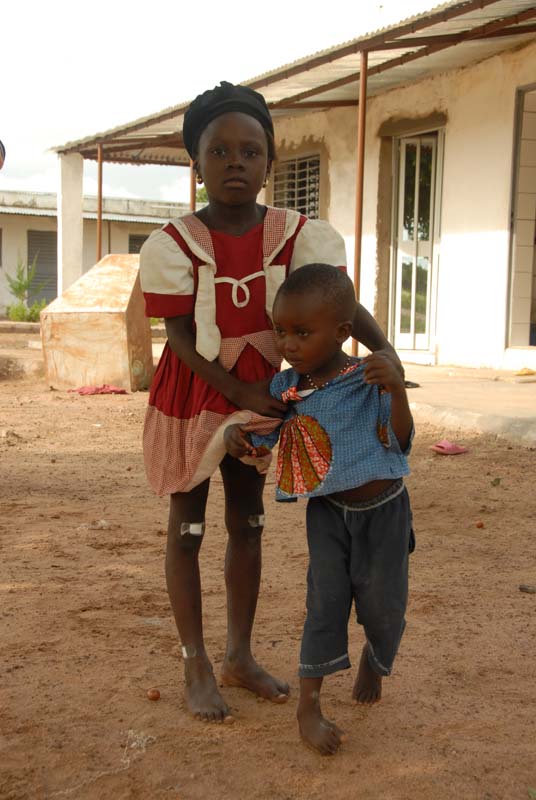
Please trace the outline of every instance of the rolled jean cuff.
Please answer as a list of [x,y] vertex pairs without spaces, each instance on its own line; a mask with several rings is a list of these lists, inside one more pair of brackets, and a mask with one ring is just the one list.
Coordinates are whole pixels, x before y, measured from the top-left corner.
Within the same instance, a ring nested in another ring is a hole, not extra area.
[[[379,675],[385,677],[390,676],[392,672],[392,663],[388,666],[382,663],[377,657],[369,640],[367,640],[367,656],[369,664],[372,670]],[[404,631],[405,623],[402,631]],[[402,634],[401,634],[399,638],[400,639]]]
[[344,655],[325,663],[311,665],[299,663],[298,674],[300,678],[318,678],[342,670],[351,668],[350,658],[346,652]]

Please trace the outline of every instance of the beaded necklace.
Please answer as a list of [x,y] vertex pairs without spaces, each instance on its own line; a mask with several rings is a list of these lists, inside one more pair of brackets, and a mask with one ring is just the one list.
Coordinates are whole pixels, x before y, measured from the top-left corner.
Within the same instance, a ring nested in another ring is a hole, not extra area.
[[314,390],[320,390],[324,388],[329,384],[336,378],[338,377],[348,368],[352,361],[350,356],[347,357],[343,365],[336,375],[333,376],[321,384],[317,384],[313,379],[309,373],[305,373],[305,377],[310,386]]

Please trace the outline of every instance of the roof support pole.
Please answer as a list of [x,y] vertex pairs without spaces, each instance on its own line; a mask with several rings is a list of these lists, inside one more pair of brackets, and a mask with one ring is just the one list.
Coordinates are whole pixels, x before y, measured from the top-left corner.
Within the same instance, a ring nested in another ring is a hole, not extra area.
[[59,155],[60,173],[60,179],[58,189],[58,296],[83,274],[83,157],[77,153]]
[[102,257],[102,200],[103,178],[103,157],[102,144],[97,144],[98,168],[98,185],[97,208],[97,237],[96,260],[98,263]]
[[[368,51],[361,51],[359,91],[357,142],[356,202],[355,209],[354,277],[354,286],[357,300],[359,301],[360,293],[361,269],[361,256],[363,221],[364,162],[365,146],[366,122]],[[352,353],[357,356],[358,348],[358,342],[354,339],[352,343]]]
[[194,167],[194,162],[190,160],[190,211],[195,212],[196,208],[196,175]]

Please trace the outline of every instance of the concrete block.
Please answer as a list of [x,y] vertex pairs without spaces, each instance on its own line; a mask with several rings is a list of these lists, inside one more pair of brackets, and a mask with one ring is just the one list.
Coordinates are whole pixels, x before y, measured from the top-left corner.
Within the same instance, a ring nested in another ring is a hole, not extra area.
[[76,388],[83,385],[111,384],[133,391],[149,388],[153,373],[152,344],[150,322],[144,313],[144,301],[139,282],[139,255],[107,255],[74,283],[59,297],[46,307],[41,314],[41,334],[46,377],[49,384],[57,388]]

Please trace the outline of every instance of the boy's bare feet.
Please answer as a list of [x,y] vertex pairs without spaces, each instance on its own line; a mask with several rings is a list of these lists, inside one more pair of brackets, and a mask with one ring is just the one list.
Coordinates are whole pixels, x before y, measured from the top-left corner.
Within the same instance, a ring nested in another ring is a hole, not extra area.
[[210,662],[204,657],[198,656],[185,660],[185,698],[188,709],[195,718],[205,722],[226,723],[234,723],[234,718],[219,691]]
[[226,657],[222,665],[221,676],[222,684],[226,686],[241,687],[249,690],[258,696],[276,703],[285,703],[288,699],[290,691],[288,684],[281,681],[271,675],[258,664],[251,655],[243,660],[232,660]]
[[307,746],[317,751],[323,755],[332,755],[336,753],[344,739],[343,731],[330,721],[323,717],[320,707],[320,703],[317,699],[316,702],[309,703],[305,706],[300,705],[297,714],[300,734],[303,741]]
[[356,703],[365,704],[373,704],[377,702],[381,699],[382,682],[382,677],[375,672],[370,666],[367,653],[368,645],[365,644],[362,651],[358,672],[352,694],[352,698]]

